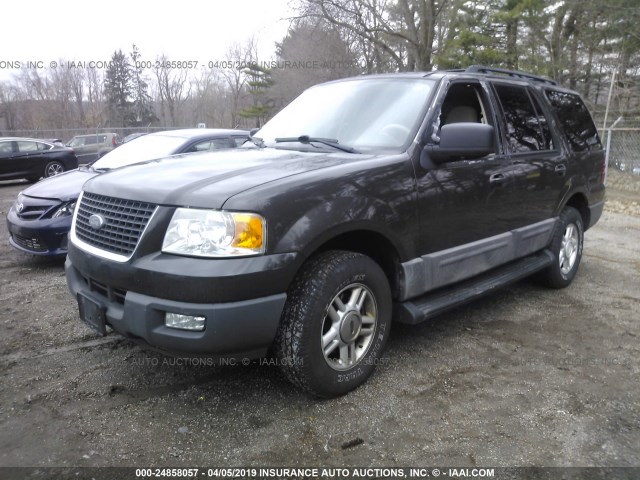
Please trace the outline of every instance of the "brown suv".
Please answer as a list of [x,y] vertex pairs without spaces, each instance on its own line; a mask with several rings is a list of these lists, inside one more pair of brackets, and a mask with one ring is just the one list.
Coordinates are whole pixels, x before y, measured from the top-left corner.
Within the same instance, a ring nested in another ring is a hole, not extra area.
[[65,146],[72,147],[78,159],[79,165],[91,164],[98,159],[121,144],[122,140],[119,134],[110,132],[103,132],[94,134],[74,136]]

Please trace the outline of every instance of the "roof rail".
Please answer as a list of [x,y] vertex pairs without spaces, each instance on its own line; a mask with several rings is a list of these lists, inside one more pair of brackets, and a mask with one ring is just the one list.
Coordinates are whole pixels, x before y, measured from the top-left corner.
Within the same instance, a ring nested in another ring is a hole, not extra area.
[[471,65],[464,72],[471,73],[484,73],[488,74],[493,73],[519,78],[536,81],[552,85],[559,85],[556,81],[547,77],[539,76],[519,71],[490,67],[479,65]]

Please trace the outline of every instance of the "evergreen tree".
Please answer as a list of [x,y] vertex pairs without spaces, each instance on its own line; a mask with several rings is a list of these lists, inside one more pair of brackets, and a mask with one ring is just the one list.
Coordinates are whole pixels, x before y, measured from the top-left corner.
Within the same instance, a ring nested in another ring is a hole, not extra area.
[[248,91],[253,99],[253,105],[240,111],[239,115],[244,118],[255,118],[256,122],[256,127],[259,128],[265,123],[273,107],[274,101],[268,97],[269,90],[274,84],[271,74],[271,70],[254,63],[245,68],[244,72],[248,79],[247,81]]
[[120,49],[113,54],[104,79],[104,92],[108,110],[111,125],[124,127],[135,124],[135,115],[132,108],[133,104],[131,100],[133,87],[131,67],[125,54]]
[[144,76],[144,70],[140,61],[141,55],[138,47],[133,43],[133,48],[130,54],[131,58],[132,84],[131,94],[132,98],[132,112],[135,117],[135,125],[145,125],[158,120],[153,110],[151,97],[148,92],[148,84]]

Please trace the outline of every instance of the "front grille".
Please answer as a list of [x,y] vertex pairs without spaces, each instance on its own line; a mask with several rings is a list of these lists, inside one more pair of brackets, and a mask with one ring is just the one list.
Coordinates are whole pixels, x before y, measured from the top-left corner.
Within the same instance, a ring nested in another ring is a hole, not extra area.
[[12,238],[17,245],[28,250],[40,252],[44,252],[47,251],[47,247],[41,243],[38,238],[31,238],[20,236],[21,235],[12,234]]
[[[76,220],[75,233],[78,239],[88,244],[111,253],[129,257],[136,248],[139,239],[155,209],[156,205],[144,202],[128,200],[104,196],[85,192],[79,205]],[[89,219],[93,214],[102,216],[105,222],[98,230],[90,226]]]
[[17,216],[24,220],[35,220],[40,219],[43,215],[45,213],[50,209],[50,206],[25,206],[22,211]]

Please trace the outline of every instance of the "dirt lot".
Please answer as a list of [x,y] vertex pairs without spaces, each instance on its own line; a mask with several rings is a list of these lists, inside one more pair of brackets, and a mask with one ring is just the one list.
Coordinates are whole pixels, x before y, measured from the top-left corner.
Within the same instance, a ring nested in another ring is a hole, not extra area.
[[608,192],[611,204],[599,224],[586,234],[583,262],[573,286],[561,291],[549,291],[527,280],[473,304],[441,316],[435,322],[414,327],[394,325],[384,362],[365,386],[343,398],[327,401],[312,400],[289,385],[273,366],[255,364],[244,367],[185,366],[153,352],[148,352],[113,335],[100,340],[78,321],[75,302],[67,291],[62,262],[32,258],[14,251],[8,244],[4,215],[25,183],[0,182],[0,329],[0,466],[434,466],[640,466],[640,208],[640,192],[621,184]]

